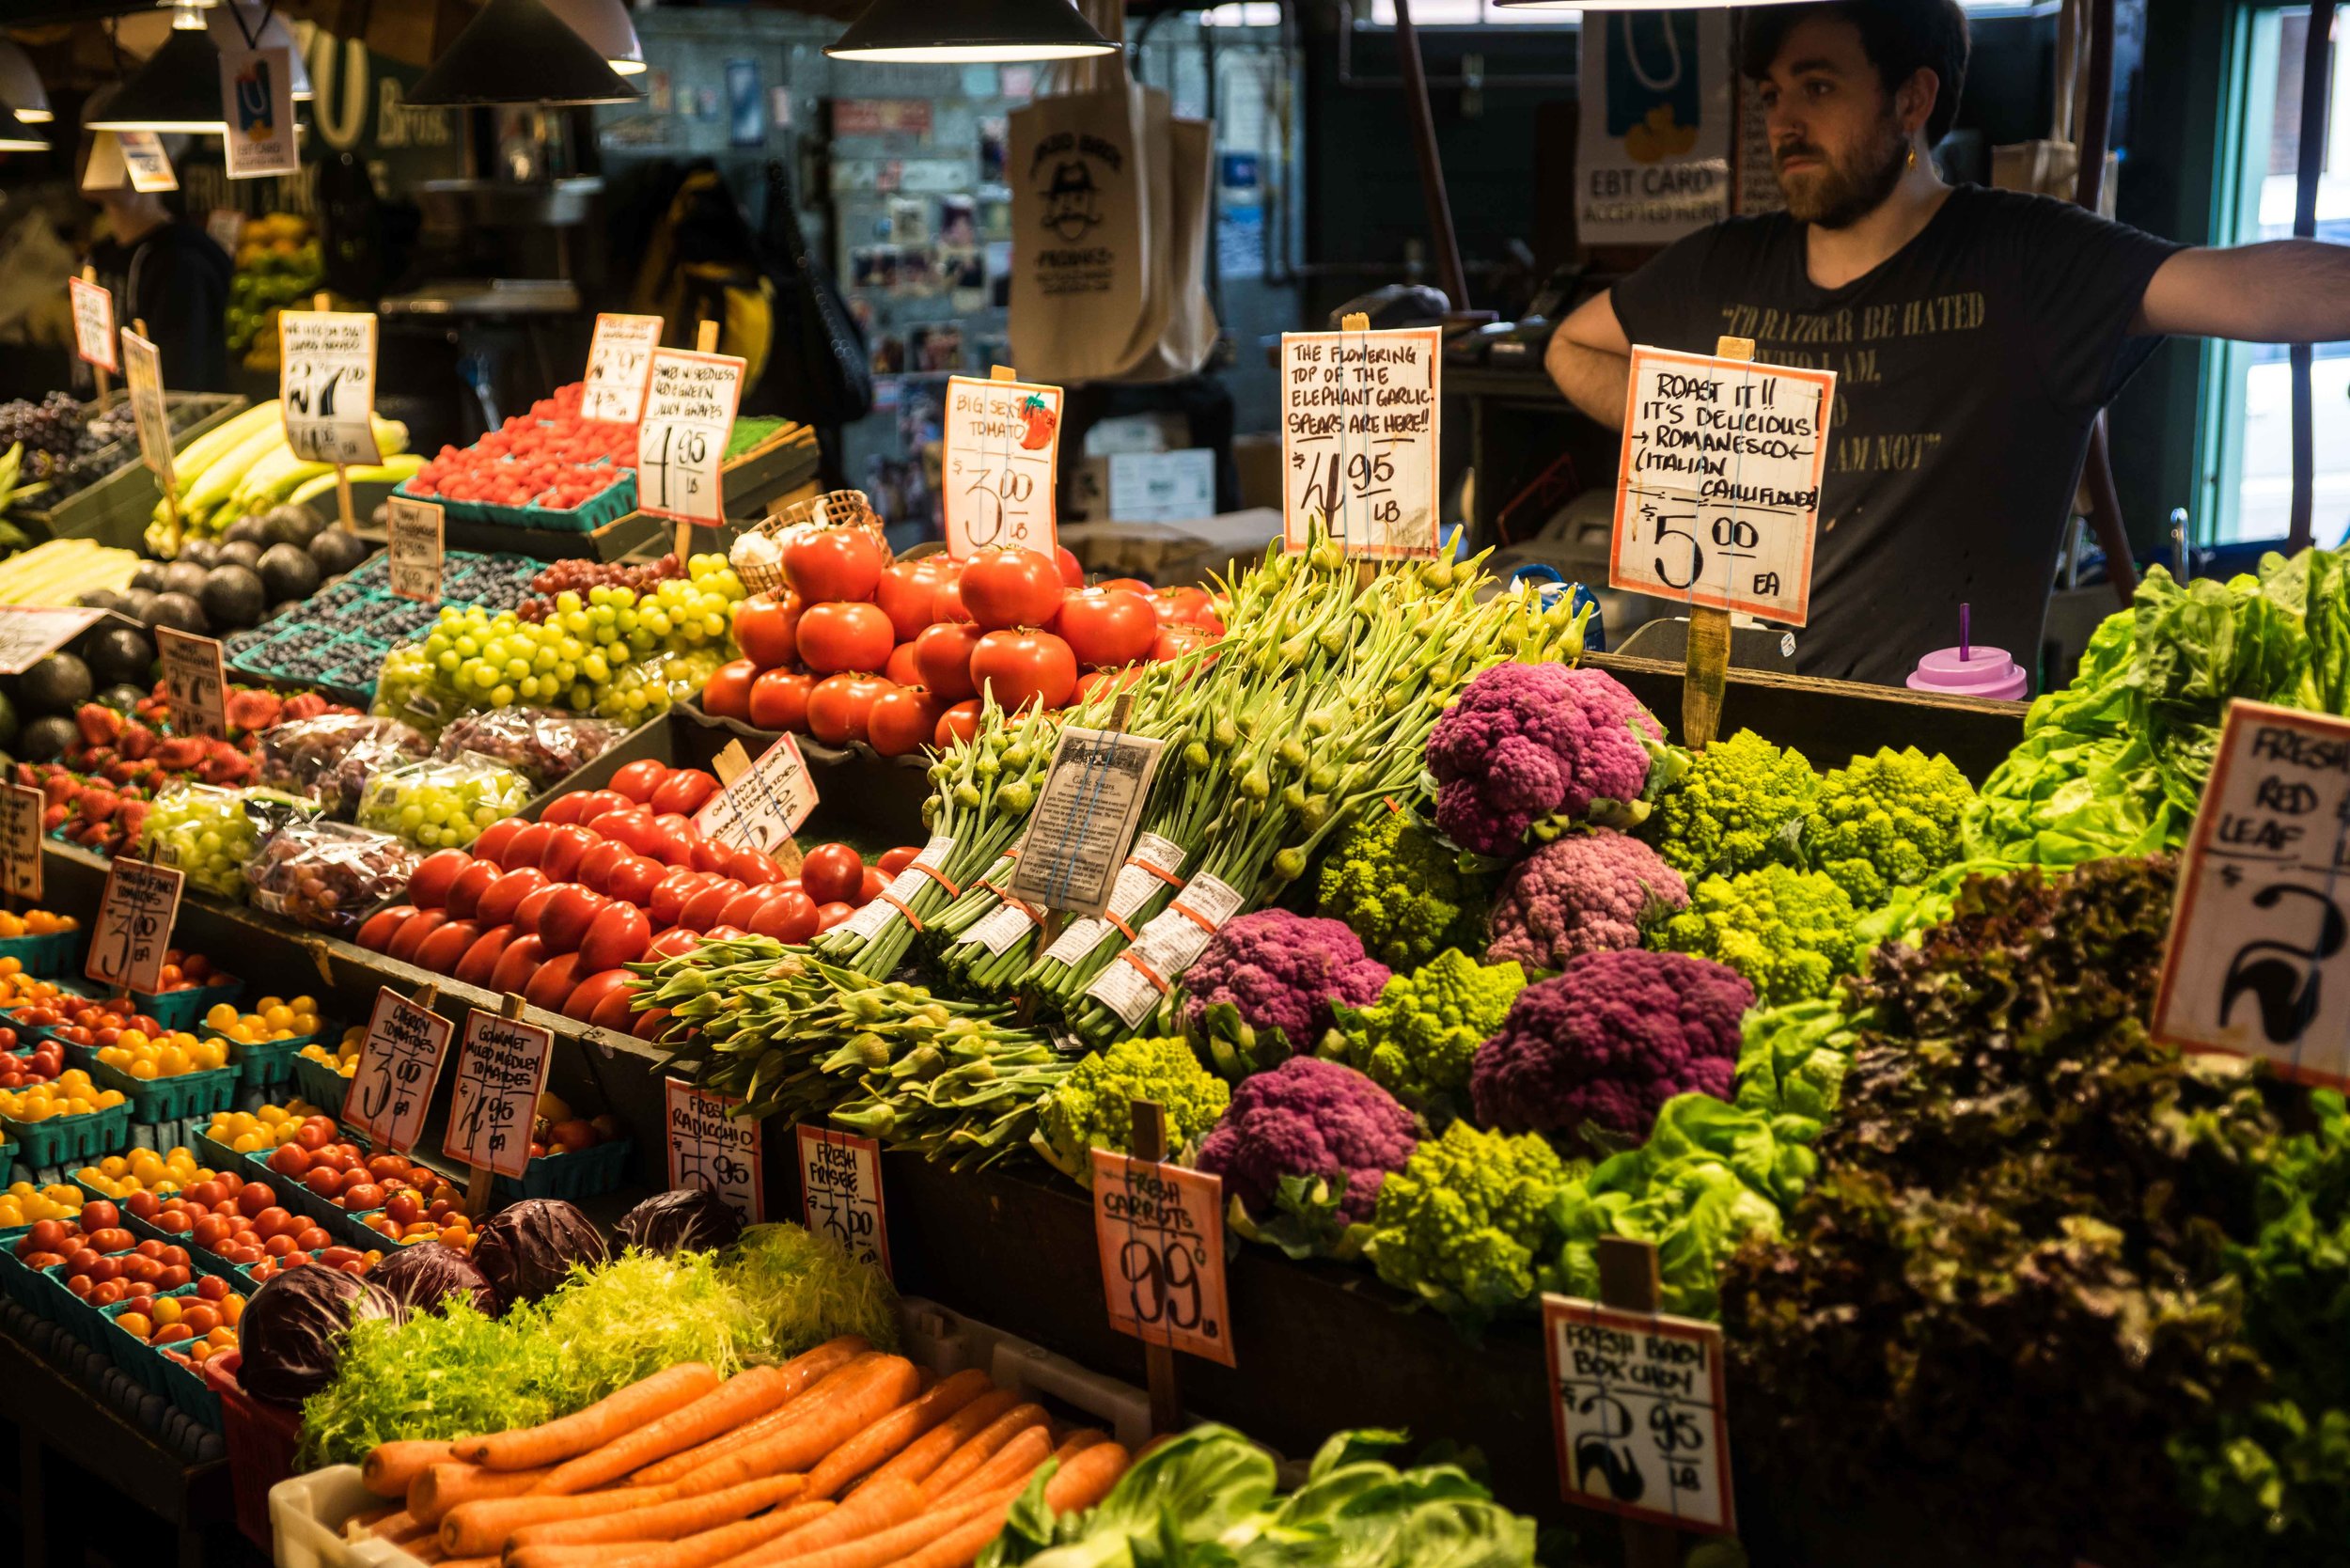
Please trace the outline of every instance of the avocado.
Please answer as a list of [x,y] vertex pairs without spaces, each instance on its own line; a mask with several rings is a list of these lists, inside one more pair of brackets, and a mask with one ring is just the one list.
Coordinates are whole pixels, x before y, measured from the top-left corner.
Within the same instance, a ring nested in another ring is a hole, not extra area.
[[18,752],[26,760],[39,762],[56,760],[79,739],[77,728],[71,719],[54,714],[35,719],[24,725],[19,737]]
[[296,503],[285,503],[271,509],[265,517],[273,541],[305,547],[325,525],[324,519],[308,506]]
[[149,617],[149,627],[165,627],[197,635],[209,635],[211,629],[197,598],[177,591],[167,591],[157,596]]
[[290,599],[306,599],[318,588],[321,577],[318,565],[301,545],[281,542],[271,546],[261,557],[258,570],[268,598],[272,603]]
[[208,570],[218,563],[217,545],[212,540],[189,536],[182,541],[177,560]]
[[232,563],[213,567],[207,574],[199,601],[205,615],[214,626],[227,630],[240,630],[258,624],[265,608],[266,598],[260,575],[251,568]]
[[263,544],[248,540],[240,540],[223,543],[219,552],[219,565],[234,564],[256,570],[264,548]]
[[159,593],[164,587],[164,565],[159,561],[143,560],[136,565],[128,588]]
[[196,600],[202,592],[207,568],[187,560],[178,560],[165,568],[163,592],[180,594]]
[[119,682],[145,682],[150,679],[156,655],[151,640],[138,632],[126,627],[110,626],[92,633],[83,651],[94,680],[109,684]]
[[124,591],[121,613],[142,625],[150,625],[153,602],[158,595],[156,589],[140,587],[133,587]]
[[108,686],[99,693],[96,699],[104,706],[128,714],[134,710],[138,702],[148,695],[148,688],[127,682]]
[[265,518],[248,513],[232,523],[223,534],[223,544],[252,544],[258,549],[264,549],[274,541]]
[[35,664],[19,678],[18,698],[34,713],[70,714],[81,704],[88,699],[94,687],[90,667],[80,658],[69,652],[54,652]]
[[318,534],[308,544],[307,551],[322,576],[335,576],[353,570],[368,558],[371,552],[370,547],[352,531],[337,527],[330,527]]
[[117,612],[121,609],[123,602],[120,593],[99,588],[83,593],[76,602],[79,606]]

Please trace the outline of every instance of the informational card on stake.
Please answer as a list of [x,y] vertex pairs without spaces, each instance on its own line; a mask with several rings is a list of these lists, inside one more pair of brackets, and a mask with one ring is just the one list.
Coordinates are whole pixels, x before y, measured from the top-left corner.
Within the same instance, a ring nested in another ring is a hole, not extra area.
[[154,632],[166,694],[175,724],[186,724],[217,740],[229,738],[226,713],[226,685],[222,646],[218,640],[159,626]]
[[1090,1151],[1098,1250],[1109,1319],[1114,1328],[1147,1342],[1233,1366],[1235,1358],[1225,1289],[1222,1185],[1220,1178],[1184,1168],[1096,1149]]
[[735,356],[656,348],[652,353],[650,378],[638,436],[637,478],[640,510],[683,524],[717,526],[725,521],[720,472],[737,409],[745,361]]
[[0,878],[0,890],[13,898],[37,901],[42,896],[42,821],[47,802],[40,789],[7,783],[0,786],[0,854],[5,854],[5,873]]
[[117,327],[111,292],[94,280],[94,270],[86,268],[84,276],[68,278],[72,313],[77,356],[99,370],[115,375],[120,375]]
[[139,333],[125,328],[119,335],[127,387],[143,461],[156,477],[160,488],[167,495],[174,492],[173,447],[159,354],[154,345]]
[[94,608],[0,605],[0,675],[21,674],[104,618],[107,612]]
[[787,849],[796,860],[795,837],[820,802],[815,782],[793,735],[784,733],[752,762],[739,741],[729,743],[713,764],[724,787],[696,813],[695,826],[704,839],[776,857]]
[[184,874],[176,868],[121,855],[112,861],[93,928],[85,971],[87,978],[114,989],[152,994],[160,988],[162,971],[184,886]]
[[528,1167],[532,1122],[549,1073],[554,1037],[551,1030],[515,1018],[476,1010],[468,1015],[459,1050],[449,1118],[442,1151],[446,1157],[473,1168],[519,1179]]
[[831,1236],[856,1261],[873,1263],[893,1279],[882,1184],[879,1143],[874,1139],[803,1121],[795,1127],[804,1227]]
[[339,1119],[366,1136],[378,1148],[404,1153],[413,1149],[420,1134],[444,1057],[455,1029],[454,1022],[431,1011],[438,990],[428,984],[414,1001],[385,987],[380,989]]
[[1351,556],[1373,560],[1433,557],[1439,550],[1440,329],[1426,328],[1283,334],[1280,365],[1284,536],[1288,550],[1306,549],[1311,525],[1319,521]]
[[437,604],[441,601],[445,554],[445,513],[441,504],[393,495],[385,503],[388,585],[393,594],[423,604]]
[[292,91],[292,52],[282,46],[257,48],[259,28],[247,35],[239,6],[229,5],[227,26],[209,29],[220,52],[220,87],[227,125],[223,145],[227,179],[248,179],[300,173],[300,165]]
[[2307,1083],[2350,1090],[2350,720],[2237,699],[2227,709],[2216,760],[2179,869],[2178,889],[2152,1025],[2156,1038],[2185,1049],[2264,1058],[2281,1074]]
[[714,1193],[747,1223],[763,1223],[763,1122],[728,1115],[742,1101],[672,1078],[664,1080],[669,1185],[674,1189],[698,1188]]
[[583,384],[580,416],[585,419],[634,423],[640,420],[650,378],[652,352],[659,347],[665,325],[660,316],[600,313],[596,318]]
[[950,557],[963,559],[984,548],[1011,545],[1052,556],[1057,548],[1057,479],[1063,393],[1059,386],[1017,381],[1010,369],[998,366],[992,380],[950,375],[943,422],[942,488],[946,541]]
[[1134,838],[1150,785],[1164,748],[1161,741],[1114,731],[1062,728],[1014,865],[1009,890],[1013,897],[1037,905],[1090,917],[1100,917],[1108,908],[1113,886]]
[[289,447],[303,461],[347,466],[377,464],[382,460],[371,424],[377,357],[377,318],[373,313],[284,309],[279,312],[283,418]]
[[1699,1321],[1611,1309],[1589,1300],[1545,1295],[1543,1299],[1543,1338],[1551,1388],[1553,1422],[1564,1500],[1630,1519],[1704,1533],[1735,1534],[1734,1506],[1728,1458],[1727,1398],[1719,1326]]

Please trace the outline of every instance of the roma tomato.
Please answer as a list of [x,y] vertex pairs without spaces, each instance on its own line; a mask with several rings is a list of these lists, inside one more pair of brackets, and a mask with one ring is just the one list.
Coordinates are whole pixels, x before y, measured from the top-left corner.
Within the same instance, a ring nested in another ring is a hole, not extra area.
[[869,713],[876,699],[893,688],[892,683],[877,676],[859,674],[838,674],[817,682],[808,694],[806,715],[808,730],[818,739],[836,745],[867,739]]
[[849,845],[836,842],[820,845],[807,853],[801,872],[801,884],[804,894],[817,903],[852,901],[857,897],[866,867],[856,851]]
[[707,682],[702,697],[702,709],[714,717],[729,718],[744,722],[750,722],[750,693],[753,682],[760,673],[758,665],[747,657],[730,661],[719,666]]
[[815,604],[802,616],[798,630],[798,644],[802,661],[812,671],[827,675],[849,671],[876,672],[883,668],[897,639],[889,617],[874,604],[855,603]]
[[900,641],[908,641],[932,621],[932,609],[940,579],[936,556],[914,560],[900,560],[884,569],[875,591],[874,602],[890,619]]
[[892,651],[881,673],[896,684],[908,686],[923,684],[914,660],[914,644],[910,641],[899,643]]
[[983,694],[991,691],[997,705],[1009,713],[1035,702],[1049,710],[1063,706],[1074,691],[1077,675],[1076,662],[1067,641],[1047,632],[999,630],[985,635],[972,653],[971,678]]
[[912,643],[919,683],[943,701],[952,703],[978,695],[970,674],[970,658],[982,634],[970,622],[948,622],[927,627]]
[[961,598],[972,619],[984,630],[1043,626],[1058,607],[1064,591],[1059,572],[1052,557],[1024,548],[985,550],[968,559],[960,581]]
[[1147,655],[1159,631],[1159,623],[1148,600],[1124,589],[1086,588],[1066,595],[1054,626],[1081,665],[1096,668],[1125,665]]
[[877,753],[885,757],[910,755],[930,744],[946,707],[919,686],[896,688],[874,698],[868,714],[868,740]]
[[802,529],[794,533],[782,550],[782,569],[790,585],[810,607],[822,603],[870,600],[888,559],[887,546],[877,531],[858,525]]
[[787,889],[773,894],[762,902],[750,920],[748,930],[788,944],[806,941],[816,933],[815,903],[802,891]]
[[1073,590],[1085,588],[1085,576],[1083,565],[1070,549],[1057,544],[1055,552],[1056,563],[1064,587]]
[[855,907],[846,902],[829,902],[817,906],[817,930],[819,933],[841,923],[855,915]]
[[876,867],[868,866],[863,870],[857,894],[853,902],[860,907],[870,902],[887,887],[892,878],[885,874]]
[[740,603],[733,611],[733,632],[744,655],[761,670],[784,666],[797,660],[796,630],[804,606],[800,596],[788,588],[773,594],[761,594]]
[[771,669],[760,674],[749,692],[749,722],[759,729],[806,731],[809,695],[817,682],[815,676],[783,669]]
[[976,734],[982,716],[982,705],[977,698],[969,698],[953,704],[942,714],[933,736],[933,745],[943,751],[961,742],[968,741]]
[[1140,666],[1128,665],[1112,668],[1088,670],[1079,676],[1072,699],[1075,703],[1085,702],[1105,684],[1114,690],[1121,689],[1134,683],[1140,677]]

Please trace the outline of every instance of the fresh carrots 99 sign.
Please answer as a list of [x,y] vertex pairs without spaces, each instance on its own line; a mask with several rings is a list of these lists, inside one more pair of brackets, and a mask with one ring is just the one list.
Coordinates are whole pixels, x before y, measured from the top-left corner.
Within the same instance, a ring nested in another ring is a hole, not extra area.
[[1092,1149],[1097,1240],[1108,1314],[1114,1329],[1232,1367],[1235,1362],[1225,1286],[1221,1178],[1191,1169]]

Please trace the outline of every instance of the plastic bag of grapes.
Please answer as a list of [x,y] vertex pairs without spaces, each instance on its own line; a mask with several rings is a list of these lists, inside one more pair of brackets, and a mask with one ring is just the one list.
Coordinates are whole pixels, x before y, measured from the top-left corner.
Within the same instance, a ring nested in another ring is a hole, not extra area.
[[346,817],[355,807],[368,778],[376,771],[431,756],[431,744],[421,733],[396,719],[351,714],[329,714],[278,725],[262,732],[259,741],[259,777],[264,784],[317,797],[329,814]]
[[402,892],[420,856],[396,837],[339,823],[314,821],[290,823],[269,838],[243,869],[252,907],[323,931],[342,934],[353,933],[370,911]]
[[423,852],[469,845],[488,825],[519,812],[531,798],[531,786],[525,776],[492,759],[467,753],[449,760],[431,759],[382,773],[369,782],[357,811],[358,825],[393,835]]
[[472,699],[455,688],[420,642],[403,642],[392,648],[379,669],[371,714],[397,719],[429,735],[436,735],[446,725],[468,710]]
[[201,784],[185,784],[159,794],[147,814],[139,839],[142,851],[151,846],[156,861],[180,868],[191,886],[224,898],[242,899],[247,889],[243,865],[255,855],[262,839],[289,823],[318,812],[317,804],[268,788],[231,790]]
[[445,760],[468,751],[495,760],[528,776],[536,790],[543,791],[593,761],[627,734],[624,727],[603,720],[530,707],[505,707],[469,713],[452,721],[442,733],[434,755]]

